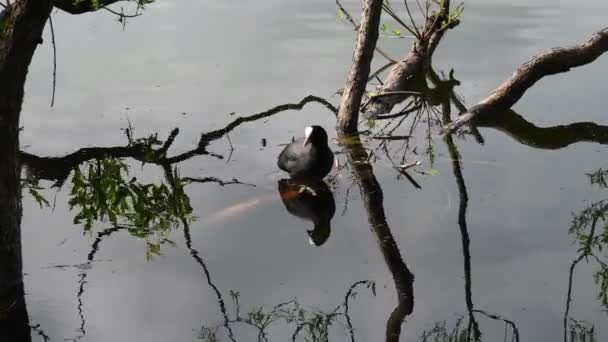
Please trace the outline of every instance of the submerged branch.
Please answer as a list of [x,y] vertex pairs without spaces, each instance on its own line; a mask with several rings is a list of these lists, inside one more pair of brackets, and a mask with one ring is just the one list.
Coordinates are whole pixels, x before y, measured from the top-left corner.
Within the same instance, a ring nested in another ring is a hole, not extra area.
[[510,78],[504,82],[487,97],[461,115],[443,129],[445,133],[450,133],[466,123],[483,115],[491,115],[510,108],[521,98],[528,89],[545,76],[566,72],[573,68],[591,63],[608,50],[608,29],[593,34],[585,43],[569,48],[554,48],[540,54],[520,66]]

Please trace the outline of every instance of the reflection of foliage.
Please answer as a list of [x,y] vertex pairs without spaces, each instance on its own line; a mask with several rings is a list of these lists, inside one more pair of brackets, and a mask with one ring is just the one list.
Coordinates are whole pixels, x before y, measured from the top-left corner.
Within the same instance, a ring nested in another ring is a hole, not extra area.
[[[160,254],[160,243],[169,241],[164,237],[170,229],[176,227],[185,219],[189,222],[193,219],[190,201],[178,176],[173,177],[176,183],[169,186],[162,182],[158,184],[141,184],[135,177],[128,181],[128,167],[122,159],[114,158],[106,158],[85,163],[82,167],[75,167],[72,179],[73,185],[69,202],[71,208],[77,207],[79,211],[74,218],[74,224],[83,223],[86,231],[90,231],[94,222],[107,220],[114,225],[126,226],[129,232],[134,236],[147,239],[147,257]],[[150,236],[156,236],[155,240],[149,240]]]
[[421,336],[421,341],[424,342],[430,341],[437,342],[454,342],[469,341],[468,337],[469,335],[465,324],[463,324],[463,319],[459,318],[452,330],[447,327],[445,322],[437,322],[432,328],[428,330],[423,332]]
[[[421,342],[459,342],[482,341],[481,335],[479,336],[473,336],[471,333],[471,325],[478,325],[477,321],[471,318],[470,314],[468,321],[462,316],[457,319],[453,327],[450,329],[444,321],[435,323],[431,329],[424,331],[421,335]],[[486,318],[487,319],[503,322],[505,326],[504,331],[503,341],[519,342],[520,341],[518,328],[514,322],[499,315],[488,313],[482,310],[474,309],[473,312]]]
[[[229,320],[229,323],[237,323],[257,329],[257,341],[268,342],[268,328],[274,323],[283,322],[288,325],[293,325],[293,331],[291,340],[295,341],[302,333],[304,341],[329,342],[329,329],[337,323],[343,323],[354,342],[354,332],[352,327],[348,310],[349,300],[354,300],[357,295],[356,289],[361,286],[371,290],[375,296],[375,282],[365,280],[354,283],[348,290],[343,302],[330,311],[324,311],[316,309],[312,310],[304,307],[295,299],[276,305],[269,310],[262,307],[254,307],[243,316],[241,315],[240,292],[230,291],[234,306],[234,318]],[[218,331],[224,324],[209,327],[204,325],[199,332],[199,338],[208,342],[218,341]]]
[[[569,233],[574,234],[579,244],[579,256],[573,263],[571,270],[573,270],[577,263],[584,259],[588,260],[590,258],[596,262],[599,268],[594,274],[594,280],[599,288],[599,292],[598,297],[604,306],[608,306],[608,265],[603,259],[601,254],[604,250],[608,241],[608,199],[603,199],[592,203],[579,213],[574,215],[571,227]],[[591,184],[603,189],[608,188],[608,170],[600,170],[588,175]]]
[[608,170],[599,169],[599,170],[593,173],[588,175],[590,179],[591,184],[599,186],[601,188],[608,188]]
[[597,340],[595,334],[595,330],[593,325],[590,326],[587,322],[584,322],[573,319],[570,319],[569,326],[569,338],[570,342],[596,342]]

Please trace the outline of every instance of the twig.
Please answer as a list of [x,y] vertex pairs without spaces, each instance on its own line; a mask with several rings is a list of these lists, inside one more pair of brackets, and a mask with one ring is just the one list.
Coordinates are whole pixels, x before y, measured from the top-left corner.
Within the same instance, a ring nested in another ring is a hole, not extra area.
[[418,189],[422,189],[421,185],[415,181],[415,179],[410,175],[406,171],[399,168],[396,168],[399,172],[402,175],[411,182],[414,187]]
[[51,36],[53,52],[53,73],[52,94],[51,107],[55,106],[54,105],[55,100],[56,84],[56,78],[57,62],[56,64],[57,56],[56,45],[54,27],[53,23],[52,16],[49,16],[49,23],[51,32]]
[[393,136],[376,136],[372,137],[372,139],[379,140],[406,140],[411,138],[411,136],[407,135],[395,135]]
[[113,14],[119,16],[123,21],[123,18],[134,18],[142,15],[142,13],[141,12],[137,12],[134,14],[124,14],[124,12],[119,13],[107,7],[103,7],[103,9]]
[[500,320],[504,322],[512,328],[514,340],[517,342],[519,342],[519,331],[515,323],[514,322],[499,315],[487,313],[486,311],[478,309],[474,309],[473,312],[482,314],[486,316],[491,319],[498,320]]
[[256,185],[242,182],[235,178],[229,181],[224,180],[214,177],[195,178],[189,177],[185,177],[181,179],[181,180],[186,183],[216,183],[222,186],[233,184],[237,184],[246,185],[252,187],[256,187]]
[[385,12],[391,16],[391,17],[411,34],[417,38],[417,39],[421,39],[421,36],[416,28],[412,29],[399,18],[389,5],[386,4],[386,2],[383,2],[382,7]]
[[[339,0],[336,0],[336,4],[341,12],[343,13],[347,21],[349,21],[353,26],[356,32],[359,30],[360,25],[355,22],[353,18],[350,14],[344,7]],[[392,63],[396,63],[397,61],[393,59],[385,52],[378,47],[376,45],[375,50],[386,59]]]
[[230,147],[230,152],[226,162],[227,165],[230,161],[234,151],[234,148],[230,138],[229,134],[226,134],[226,137]]
[[[51,341],[51,338],[41,329],[41,325],[39,324],[35,324],[37,325],[31,325],[30,328],[32,330],[38,334],[43,340],[45,342]],[[1,3],[0,3],[1,6],[3,4]]]
[[417,37],[421,37],[420,31],[419,31],[413,18],[411,12],[409,8],[408,1],[406,0],[404,0],[404,2],[406,9],[408,15],[412,24],[414,29],[415,29],[418,34]]

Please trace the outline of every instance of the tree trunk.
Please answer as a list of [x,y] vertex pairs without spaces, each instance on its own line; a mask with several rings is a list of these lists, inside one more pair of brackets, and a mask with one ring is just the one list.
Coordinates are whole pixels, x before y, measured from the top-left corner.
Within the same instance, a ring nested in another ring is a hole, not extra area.
[[364,94],[377,41],[379,34],[379,26],[382,8],[382,0],[364,0],[361,23],[358,32],[357,40],[353,56],[353,62],[343,92],[338,114],[338,125],[339,129],[346,133],[353,133],[357,131],[359,110],[363,94]]
[[29,65],[37,45],[41,42],[42,32],[51,10],[50,0],[22,0],[16,2],[2,12],[0,28],[0,175],[0,341],[26,341],[30,339],[24,300],[20,233],[21,215],[21,199],[19,149],[19,119],[24,91],[24,86]]

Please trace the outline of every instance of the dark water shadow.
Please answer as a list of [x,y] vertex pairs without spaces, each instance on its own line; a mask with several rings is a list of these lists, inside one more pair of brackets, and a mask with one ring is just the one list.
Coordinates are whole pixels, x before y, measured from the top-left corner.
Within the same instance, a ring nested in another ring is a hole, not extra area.
[[312,222],[313,226],[312,229],[307,230],[310,240],[311,245],[320,246],[324,244],[328,239],[331,233],[331,221],[336,211],[336,207],[334,197],[328,185],[324,181],[314,182],[306,182],[287,179],[282,179],[277,182],[280,197],[287,211],[294,216]]

